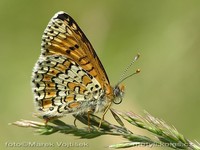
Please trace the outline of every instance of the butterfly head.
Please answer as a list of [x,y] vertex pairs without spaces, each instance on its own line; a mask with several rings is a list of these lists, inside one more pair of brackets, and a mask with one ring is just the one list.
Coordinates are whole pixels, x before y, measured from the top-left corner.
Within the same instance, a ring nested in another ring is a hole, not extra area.
[[113,90],[114,97],[115,97],[113,101],[114,102],[112,103],[119,104],[123,101],[122,100],[124,93],[124,89],[125,89],[124,85],[116,85]]

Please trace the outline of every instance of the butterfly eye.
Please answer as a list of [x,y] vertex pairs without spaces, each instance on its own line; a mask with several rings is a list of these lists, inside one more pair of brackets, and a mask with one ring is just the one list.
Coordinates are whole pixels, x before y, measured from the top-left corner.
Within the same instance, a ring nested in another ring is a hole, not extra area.
[[115,99],[114,98],[113,103],[118,104],[120,104],[122,102],[122,98],[124,93],[124,86],[119,86],[121,87],[117,86],[115,87],[113,93],[114,91]]
[[122,101],[122,97],[118,97],[114,99],[113,103],[116,104],[120,104]]

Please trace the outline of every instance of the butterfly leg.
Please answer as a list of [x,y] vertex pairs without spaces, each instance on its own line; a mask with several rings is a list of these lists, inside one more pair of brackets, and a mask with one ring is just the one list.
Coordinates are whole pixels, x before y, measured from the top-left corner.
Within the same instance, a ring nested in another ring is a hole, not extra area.
[[46,124],[47,126],[47,123],[57,119],[60,117],[51,117],[43,116],[45,126]]
[[110,108],[112,103],[111,101],[108,106],[106,108],[100,121],[98,129],[99,130],[104,119],[105,115]]
[[74,126],[77,127],[76,122],[77,119],[75,117],[74,122]]
[[44,121],[45,127],[49,121],[49,119],[44,119]]
[[90,131],[91,130],[90,125],[90,114],[93,112],[90,110],[89,109],[87,113],[88,121],[88,130]]
[[46,116],[43,116],[45,126],[46,124],[47,126],[47,124],[51,119],[52,121],[52,119]]

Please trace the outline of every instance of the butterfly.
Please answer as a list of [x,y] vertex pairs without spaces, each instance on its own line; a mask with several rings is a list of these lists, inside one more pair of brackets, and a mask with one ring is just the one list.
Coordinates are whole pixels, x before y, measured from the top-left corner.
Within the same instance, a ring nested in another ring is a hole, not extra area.
[[42,37],[41,54],[33,69],[32,78],[32,86],[37,114],[41,118],[48,120],[65,116],[67,114],[72,114],[79,115],[95,113],[99,112],[103,112],[103,116],[102,119],[113,103],[121,103],[124,92],[124,86],[119,86],[119,84],[113,87],[111,86],[105,70],[94,49],[83,32],[74,20],[74,19],[64,12],[58,12],[52,18],[46,28]]

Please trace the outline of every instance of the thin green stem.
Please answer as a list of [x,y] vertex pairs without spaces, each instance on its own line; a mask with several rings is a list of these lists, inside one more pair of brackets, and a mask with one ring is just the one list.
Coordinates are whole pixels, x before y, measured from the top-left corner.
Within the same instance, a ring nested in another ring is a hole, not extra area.
[[[169,147],[173,149],[181,149],[200,150],[200,145],[198,142],[194,143],[185,138],[183,135],[178,132],[176,128],[171,126],[167,125],[164,121],[154,117],[148,113],[145,113],[147,117],[143,117],[132,112],[122,112],[115,110],[111,109],[112,114],[119,125],[114,125],[107,121],[103,121],[99,130],[98,129],[99,124],[101,120],[99,117],[91,114],[90,117],[90,130],[88,130],[88,119],[87,115],[79,115],[73,116],[87,126],[84,128],[78,128],[74,125],[67,124],[60,120],[54,120],[50,123],[46,125],[46,124],[38,122],[26,120],[17,121],[11,124],[22,127],[28,127],[36,129],[36,132],[43,135],[48,135],[53,134],[57,132],[65,134],[72,134],[77,137],[88,139],[90,139],[105,135],[120,136],[128,140],[127,142],[111,145],[108,147],[113,148],[123,148],[141,146],[147,146],[151,147],[156,146],[162,146]],[[131,130],[126,128],[122,120],[122,119],[127,121],[134,126],[148,131],[153,134],[156,138],[151,138],[147,136],[135,134]]]

